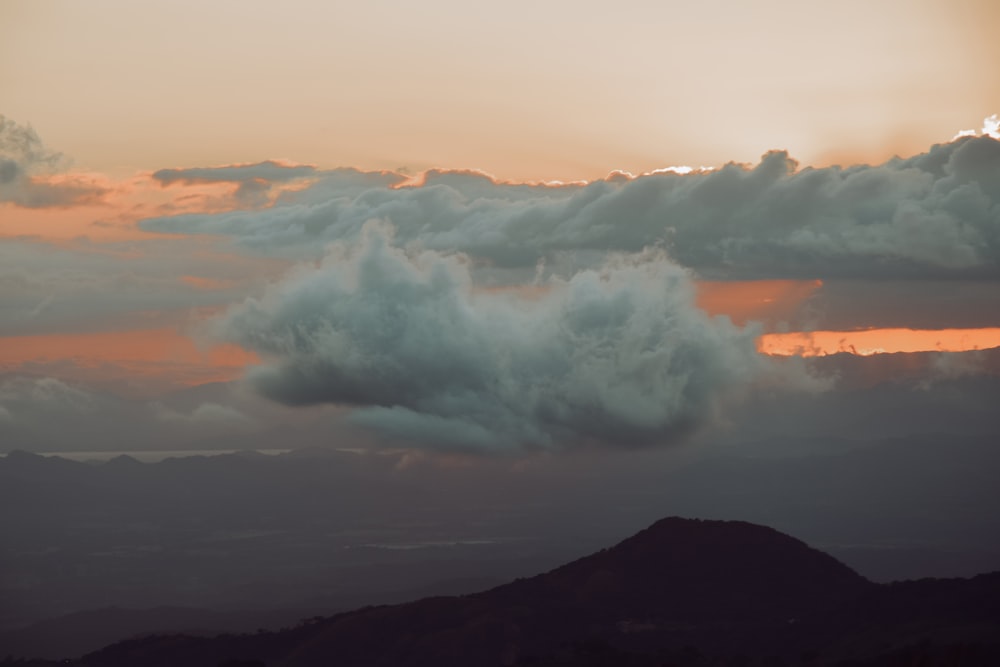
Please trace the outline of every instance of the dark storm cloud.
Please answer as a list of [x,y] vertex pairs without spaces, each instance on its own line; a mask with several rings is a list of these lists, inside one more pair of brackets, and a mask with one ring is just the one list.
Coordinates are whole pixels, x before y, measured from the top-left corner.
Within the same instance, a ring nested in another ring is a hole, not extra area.
[[52,172],[64,166],[66,161],[62,154],[52,151],[45,147],[35,131],[29,126],[21,126],[0,114],[0,202],[9,202],[21,207],[32,208],[62,207],[99,201],[108,190],[86,179],[74,178],[55,180],[39,177],[38,172]]
[[526,267],[570,253],[636,252],[651,244],[663,244],[675,260],[708,276],[723,278],[988,278],[1000,278],[1000,142],[988,137],[965,137],[909,159],[894,159],[882,165],[799,169],[784,151],[767,153],[755,167],[731,164],[710,172],[652,174],[631,180],[613,178],[584,185],[549,187],[505,184],[474,173],[431,172],[421,186],[394,188],[375,177],[367,188],[358,177],[342,188],[336,180],[318,182],[313,192],[289,193],[268,209],[145,220],[144,228],[160,232],[224,234],[256,252],[316,259],[326,243],[357,239],[364,222],[375,219],[394,224],[399,242],[434,250],[462,252],[496,266]]
[[266,363],[250,372],[249,379],[264,395],[287,404],[339,403],[360,406],[354,420],[385,434],[438,447],[501,451],[526,447],[562,447],[587,441],[628,446],[670,441],[701,423],[730,391],[744,386],[762,372],[764,361],[755,353],[754,331],[738,329],[724,318],[713,320],[695,307],[689,274],[657,252],[610,258],[601,269],[581,271],[566,280],[551,279],[530,295],[473,288],[466,259],[433,251],[409,252],[394,246],[390,229],[369,223],[358,244],[337,244],[319,265],[301,268],[260,297],[232,309],[221,323],[223,336],[261,354]]

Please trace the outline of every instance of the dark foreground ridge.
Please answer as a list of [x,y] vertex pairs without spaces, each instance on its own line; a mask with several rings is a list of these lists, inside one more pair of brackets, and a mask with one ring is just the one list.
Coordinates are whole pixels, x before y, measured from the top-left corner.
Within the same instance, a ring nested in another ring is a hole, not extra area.
[[420,667],[518,665],[553,666],[826,665],[1000,665],[1000,572],[968,579],[926,580],[881,585],[873,584],[833,558],[773,529],[747,523],[667,518],[610,548],[539,575],[468,596],[429,598],[406,604],[368,608],[310,621],[281,631],[210,638],[176,635],[154,636],[117,643],[70,663],[79,667],[166,666],[211,667],[302,667],[313,666]]

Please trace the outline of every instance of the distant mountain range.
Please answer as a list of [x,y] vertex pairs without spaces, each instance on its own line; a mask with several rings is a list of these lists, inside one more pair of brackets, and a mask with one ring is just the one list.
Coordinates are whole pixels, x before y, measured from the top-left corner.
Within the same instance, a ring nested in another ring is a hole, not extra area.
[[211,638],[176,634],[142,637],[114,644],[70,663],[79,667],[168,666],[205,667],[308,667],[312,666],[419,667],[518,665],[550,666],[839,665],[1000,665],[1000,572],[967,579],[939,579],[880,584],[870,582],[830,556],[773,529],[748,523],[666,518],[618,544],[550,571],[471,595],[427,598],[412,603],[366,608],[329,617],[317,617],[287,629]]

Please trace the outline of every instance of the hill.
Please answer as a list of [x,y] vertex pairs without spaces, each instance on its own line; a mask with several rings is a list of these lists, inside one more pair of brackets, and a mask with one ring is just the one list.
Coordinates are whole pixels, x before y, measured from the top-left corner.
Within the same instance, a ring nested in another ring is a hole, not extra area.
[[310,621],[282,631],[212,638],[175,635],[142,638],[113,645],[77,660],[78,667],[102,667],[176,665],[213,667],[233,661],[274,667],[345,666],[442,667],[448,665],[599,665],[726,664],[725,660],[770,660],[772,664],[842,664],[890,664],[895,652],[916,650],[951,661],[955,651],[978,651],[995,658],[1000,627],[1000,573],[964,580],[930,580],[883,585],[871,583],[831,557],[773,529],[747,523],[668,518],[614,546],[545,573],[472,595],[429,598],[406,604],[368,608]]

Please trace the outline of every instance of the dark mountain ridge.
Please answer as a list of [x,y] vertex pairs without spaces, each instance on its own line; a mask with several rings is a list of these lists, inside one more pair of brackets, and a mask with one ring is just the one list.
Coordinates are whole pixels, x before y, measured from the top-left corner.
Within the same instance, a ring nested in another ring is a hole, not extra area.
[[775,530],[750,523],[667,518],[610,548],[542,574],[467,596],[429,598],[402,605],[371,607],[326,618],[317,618],[285,630],[211,639],[176,635],[143,638],[115,644],[77,660],[79,667],[182,665],[213,667],[238,659],[250,664],[289,667],[320,665],[411,666],[479,665],[718,664],[710,661],[736,655],[788,663],[835,664],[851,658],[861,664],[919,641],[962,642],[995,657],[1000,636],[1000,572],[967,580],[929,580],[883,585],[871,583],[833,558]]

